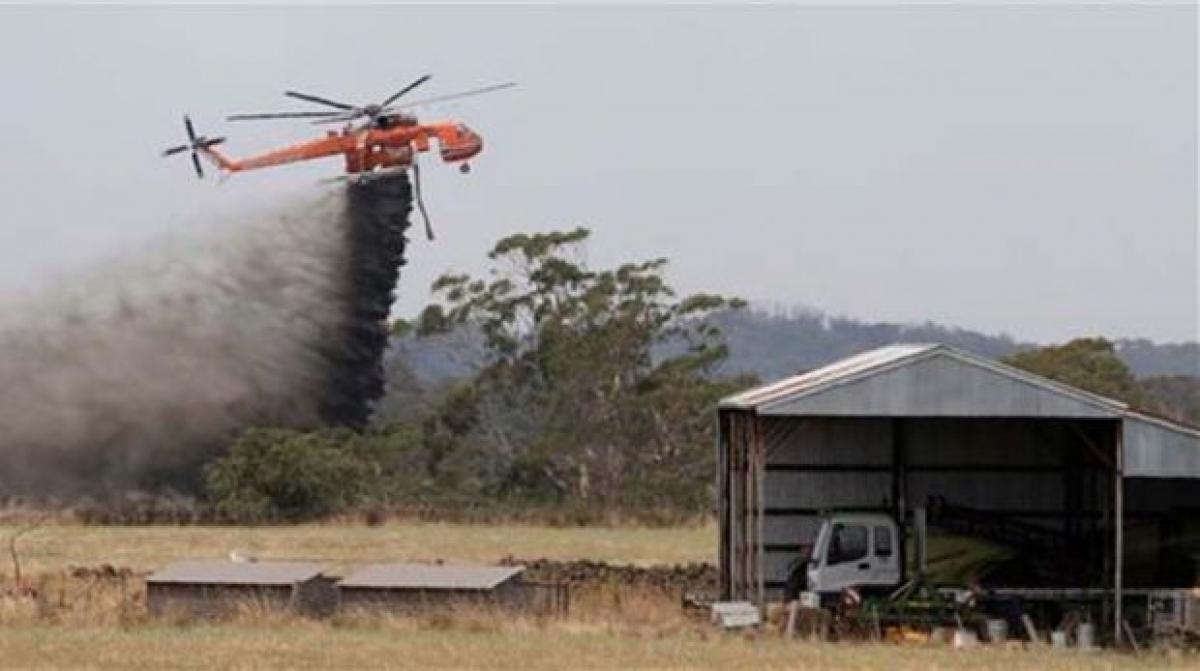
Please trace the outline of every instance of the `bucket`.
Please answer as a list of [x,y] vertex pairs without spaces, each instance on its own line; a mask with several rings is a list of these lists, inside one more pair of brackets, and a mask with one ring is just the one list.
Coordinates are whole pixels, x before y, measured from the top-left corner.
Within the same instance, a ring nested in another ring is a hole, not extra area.
[[986,622],[986,633],[988,641],[992,643],[1002,643],[1007,639],[1008,627],[1007,621],[1003,619],[993,618],[989,618]]
[[1085,622],[1078,625],[1076,636],[1077,638],[1077,647],[1081,650],[1091,650],[1095,649],[1095,625],[1092,623]]
[[1065,649],[1067,646],[1067,632],[1062,630],[1055,630],[1050,633],[1051,644],[1054,649]]
[[973,631],[962,629],[957,629],[953,635],[952,644],[955,649],[959,649],[972,648],[978,646],[978,635]]

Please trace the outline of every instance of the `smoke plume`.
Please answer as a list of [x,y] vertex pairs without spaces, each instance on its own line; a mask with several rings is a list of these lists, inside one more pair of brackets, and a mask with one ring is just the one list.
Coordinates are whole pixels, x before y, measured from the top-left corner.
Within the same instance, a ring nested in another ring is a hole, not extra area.
[[226,233],[206,239],[171,243],[120,261],[0,311],[0,494],[93,494],[128,488],[148,490],[194,486],[199,465],[227,446],[240,429],[262,425],[312,428],[323,425],[364,426],[384,388],[381,358],[387,342],[386,322],[404,252],[411,193],[406,177],[399,176],[352,184],[271,216],[235,223]]

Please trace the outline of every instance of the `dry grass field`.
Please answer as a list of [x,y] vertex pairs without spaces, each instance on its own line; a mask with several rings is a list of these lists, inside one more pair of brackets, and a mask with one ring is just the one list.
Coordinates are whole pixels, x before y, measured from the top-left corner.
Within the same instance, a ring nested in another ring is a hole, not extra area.
[[[415,522],[399,522],[373,527],[357,524],[324,524],[266,527],[143,526],[82,526],[74,524],[47,524],[20,537],[19,548],[24,564],[33,572],[61,570],[73,565],[92,566],[105,563],[144,572],[182,558],[226,558],[231,550],[242,550],[265,560],[318,560],[337,565],[383,561],[433,561],[438,559],[493,563],[504,557],[567,559],[587,558],[599,561],[645,565],[713,561],[717,534],[713,525],[658,529],[631,527],[604,528],[578,527],[555,528],[520,525],[475,525]],[[7,539],[15,527],[0,526],[0,539]],[[0,562],[0,574],[12,570]]]
[[[718,633],[696,616],[685,614],[674,597],[662,594],[600,589],[579,593],[567,619],[543,620],[467,610],[405,618],[349,614],[322,621],[248,607],[226,621],[211,623],[151,618],[144,612],[141,580],[69,573],[68,567],[108,564],[140,572],[183,557],[221,557],[238,547],[268,558],[318,558],[336,565],[387,559],[494,561],[507,555],[657,564],[710,560],[715,535],[711,526],[676,529],[600,529],[395,523],[383,526],[321,525],[262,528],[45,526],[20,538],[25,573],[37,586],[37,597],[20,593],[12,583],[11,566],[4,565],[0,593],[0,669],[214,669],[317,668],[354,669],[394,668],[597,669],[659,668],[876,669],[1124,669],[1200,667],[1200,657],[1154,653],[1137,657],[1112,654],[1084,655],[1014,647],[956,651],[944,647],[803,643],[784,640],[772,629],[753,636]],[[0,539],[7,539],[13,527],[0,527]]]
[[640,635],[636,633],[578,626],[542,628],[489,624],[459,628],[378,625],[341,628],[316,624],[291,624],[287,626],[247,626],[143,627],[131,629],[39,628],[0,629],[0,649],[6,668],[133,669],[377,669],[678,669],[887,669],[891,671],[923,671],[931,669],[1037,670],[1189,668],[1197,662],[1189,658],[1096,656],[1015,650],[956,651],[942,648],[900,648],[875,644],[791,644],[779,639],[748,640],[735,636],[701,636],[694,633]]

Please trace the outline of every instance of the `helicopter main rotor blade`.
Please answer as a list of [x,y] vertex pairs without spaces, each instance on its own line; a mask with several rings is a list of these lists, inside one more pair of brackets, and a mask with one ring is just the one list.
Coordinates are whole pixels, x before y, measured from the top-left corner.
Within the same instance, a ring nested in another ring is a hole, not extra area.
[[518,84],[515,82],[507,82],[499,84],[491,85],[458,93],[439,96],[397,105],[390,109],[403,109],[438,102],[442,102],[491,92],[513,87]]
[[432,75],[427,74],[422,76],[379,104],[379,108],[385,108],[402,96],[429,80]]
[[315,124],[319,124],[336,123],[352,121],[368,115],[363,111],[360,110],[353,113],[342,114],[326,118],[319,119],[311,123]]
[[191,157],[197,176],[202,179],[204,177],[203,172],[200,161],[196,152],[192,151]]
[[352,110],[357,109],[355,106],[312,95],[289,90],[285,92],[285,95],[291,97],[316,103],[330,106],[344,110]]
[[180,145],[175,147],[172,147],[163,151],[162,154],[164,157],[174,155],[188,150],[191,147],[188,145]]
[[302,118],[322,118],[341,115],[344,113],[335,111],[321,112],[314,111],[312,112],[297,112],[263,113],[235,114],[226,117],[226,121],[260,120],[277,119]]
[[190,141],[194,143],[197,138],[194,128],[193,124],[189,116],[185,115],[184,120],[187,133]]

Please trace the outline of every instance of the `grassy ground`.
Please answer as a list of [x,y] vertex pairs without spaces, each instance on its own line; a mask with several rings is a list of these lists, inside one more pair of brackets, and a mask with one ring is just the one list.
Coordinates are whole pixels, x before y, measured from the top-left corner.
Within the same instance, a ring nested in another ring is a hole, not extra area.
[[[660,529],[632,528],[552,528],[516,525],[496,526],[410,522],[373,527],[335,524],[270,527],[96,527],[65,524],[44,526],[20,537],[18,546],[24,567],[31,572],[60,570],[72,565],[93,566],[106,563],[143,572],[183,558],[226,558],[231,550],[244,550],[263,559],[315,559],[337,565],[383,561],[432,561],[437,559],[492,563],[508,555],[522,558],[589,559],[642,565],[713,561],[717,534],[713,525]],[[0,539],[7,539],[14,528],[0,526]],[[0,573],[11,573],[11,567],[0,564]]]
[[[246,549],[266,558],[312,558],[336,565],[386,559],[494,561],[506,555],[563,559],[585,558],[644,564],[711,561],[716,536],[711,526],[676,529],[596,529],[399,523],[373,528],[350,525],[315,525],[269,528],[214,528],[45,526],[20,538],[25,575],[39,579],[36,597],[20,593],[9,580],[0,580],[0,669],[41,669],[488,668],[501,669],[756,668],[777,669],[987,669],[1198,668],[1200,657],[1157,654],[1134,657],[1111,654],[1085,655],[1010,647],[959,651],[928,645],[814,644],[783,640],[773,627],[755,636],[717,633],[702,619],[684,614],[676,599],[653,593],[592,591],[578,595],[568,619],[544,621],[471,611],[403,618],[348,614],[321,621],[251,609],[215,625],[147,616],[139,582],[64,575],[66,566],[108,564],[143,571],[185,557],[223,557],[232,549]],[[6,539],[13,529],[0,527],[0,540]]]
[[283,668],[400,669],[481,668],[508,669],[754,668],[767,669],[886,669],[893,671],[937,669],[1042,670],[1184,668],[1196,664],[1196,658],[1129,657],[1006,650],[956,651],[944,648],[902,648],[873,644],[801,644],[776,639],[747,640],[737,636],[645,635],[591,629],[397,629],[388,626],[344,628],[313,624],[284,627],[202,626],[184,628],[146,627],[129,630],[33,628],[0,629],[0,644],[6,668],[237,669]]

